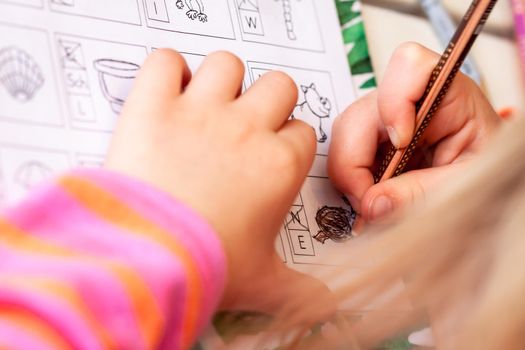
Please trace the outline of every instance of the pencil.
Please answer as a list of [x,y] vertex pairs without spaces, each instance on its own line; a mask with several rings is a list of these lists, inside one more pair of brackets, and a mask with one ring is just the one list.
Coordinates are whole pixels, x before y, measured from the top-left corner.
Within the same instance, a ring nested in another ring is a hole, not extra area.
[[[442,45],[445,47],[453,36],[456,29],[456,26],[452,18],[447,11],[440,0],[419,0],[420,5],[430,22]],[[480,87],[482,81],[481,76],[472,58],[466,57],[462,66],[461,71],[475,81]]]
[[425,91],[423,95],[416,105],[416,125],[414,135],[409,145],[405,148],[396,149],[394,145],[390,147],[378,170],[374,175],[374,181],[377,183],[399,175],[403,172],[408,162],[412,156],[430,122],[453,81],[474,42],[481,31],[497,1],[498,0],[474,0],[467,11],[450,42],[433,71]]

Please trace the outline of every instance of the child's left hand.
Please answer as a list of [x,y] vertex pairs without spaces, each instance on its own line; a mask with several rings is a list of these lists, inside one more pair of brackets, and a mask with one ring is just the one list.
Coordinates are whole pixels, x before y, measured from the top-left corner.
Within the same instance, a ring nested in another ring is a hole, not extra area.
[[288,120],[297,100],[297,88],[291,79],[283,73],[273,72],[262,77],[243,95],[239,96],[244,74],[244,65],[235,56],[223,52],[209,55],[192,79],[182,55],[170,50],[158,50],[150,56],[143,67],[119,121],[108,157],[107,167],[143,180],[169,193],[201,214],[215,229],[224,246],[228,262],[228,280],[221,307],[269,311],[293,296],[299,285],[316,285],[328,294],[328,289],[312,278],[288,269],[277,255],[274,248],[277,233],[312,164],[316,147],[315,134],[312,128],[298,120]]

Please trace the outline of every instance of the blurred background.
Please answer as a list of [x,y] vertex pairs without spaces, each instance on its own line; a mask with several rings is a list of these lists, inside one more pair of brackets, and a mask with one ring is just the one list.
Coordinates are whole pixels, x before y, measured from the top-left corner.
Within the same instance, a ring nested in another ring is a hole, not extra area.
[[[470,54],[482,78],[482,87],[496,109],[508,113],[509,109],[516,114],[525,115],[525,84],[515,37],[513,17],[510,0],[499,0],[482,34],[478,39]],[[401,43],[407,41],[416,41],[438,52],[442,52],[443,48],[434,29],[424,12],[419,0],[362,0],[362,9],[365,26],[369,42],[369,47],[373,65],[379,82],[380,81],[393,50]],[[442,0],[442,4],[457,24],[470,4],[472,0]]]

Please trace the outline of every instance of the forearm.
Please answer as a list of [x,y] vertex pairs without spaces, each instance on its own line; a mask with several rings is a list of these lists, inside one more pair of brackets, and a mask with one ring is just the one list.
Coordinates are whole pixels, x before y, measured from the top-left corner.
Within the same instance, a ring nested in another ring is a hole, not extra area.
[[[0,335],[0,347],[22,346],[21,341],[29,342],[22,348],[31,348],[31,342],[40,342],[54,348],[155,348],[159,347],[186,348],[193,342],[211,315],[220,298],[224,282],[225,264],[222,248],[214,233],[201,218],[183,205],[142,183],[104,171],[83,171],[70,174],[54,184],[42,189],[20,205],[6,213],[0,224]],[[22,341],[18,333],[26,334]]]

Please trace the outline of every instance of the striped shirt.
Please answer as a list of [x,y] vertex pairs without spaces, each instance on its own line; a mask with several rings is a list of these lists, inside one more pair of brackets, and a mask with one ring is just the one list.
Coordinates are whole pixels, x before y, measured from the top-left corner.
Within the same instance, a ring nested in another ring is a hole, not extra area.
[[0,349],[188,349],[208,322],[220,299],[225,281],[225,256],[216,234],[196,213],[167,195],[141,182],[104,170],[78,170],[34,191],[28,199],[4,213],[0,218]]

